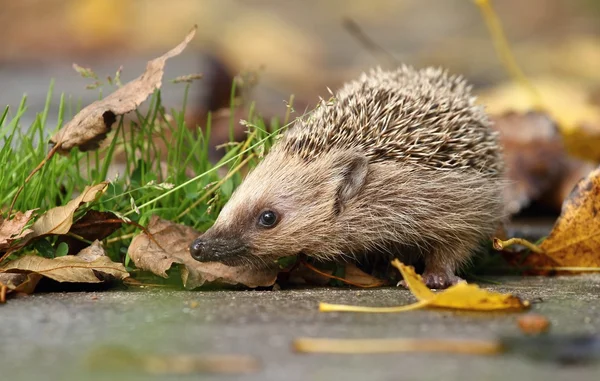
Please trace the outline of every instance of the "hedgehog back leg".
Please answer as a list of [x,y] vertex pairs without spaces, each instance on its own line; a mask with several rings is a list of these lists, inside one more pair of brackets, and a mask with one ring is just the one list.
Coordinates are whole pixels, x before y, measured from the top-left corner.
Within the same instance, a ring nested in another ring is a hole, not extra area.
[[[415,248],[424,261],[425,267],[423,275],[424,280],[430,288],[446,288],[462,280],[455,274],[492,235],[502,218],[502,189],[503,183],[500,178],[469,170],[443,171],[428,170],[407,166],[395,166],[389,163],[373,164],[367,185],[357,200],[368,200],[368,202],[358,202],[352,215],[360,217],[341,226],[364,226],[364,215],[368,216],[371,228],[364,232],[357,229],[355,236],[367,241],[373,247],[384,244],[391,246]],[[397,255],[404,256],[400,249]]]
[[459,247],[450,249],[439,246],[432,249],[432,251],[425,256],[425,269],[422,276],[424,282],[430,289],[444,289],[465,280],[456,275],[457,268],[464,259],[470,257],[470,248],[458,243]]

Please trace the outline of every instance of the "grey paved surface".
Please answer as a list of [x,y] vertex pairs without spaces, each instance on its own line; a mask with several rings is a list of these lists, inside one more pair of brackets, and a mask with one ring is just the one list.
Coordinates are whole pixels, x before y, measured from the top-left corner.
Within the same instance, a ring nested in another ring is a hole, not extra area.
[[[304,355],[292,353],[290,346],[295,337],[377,338],[394,337],[419,337],[492,338],[498,335],[520,335],[516,323],[517,314],[481,314],[423,310],[396,314],[321,313],[316,310],[319,301],[367,305],[392,305],[408,303],[411,299],[409,292],[402,289],[360,290],[321,289],[286,291],[226,291],[204,292],[168,291],[103,292],[40,294],[27,298],[11,300],[0,308],[0,368],[3,380],[203,379],[302,380],[593,380],[600,380],[600,365],[565,368],[551,363],[539,363],[521,356],[484,357],[461,355],[394,354],[384,355]],[[199,375],[172,377],[119,376],[90,372],[85,363],[95,351],[108,345],[120,345],[135,351],[175,354],[219,353],[255,355],[262,363],[261,372],[249,376]],[[527,298],[542,298],[543,302],[534,305],[533,310],[544,314],[551,319],[553,333],[598,333],[600,329],[600,275],[557,278],[501,278],[502,286],[492,286],[498,290],[511,292]],[[188,308],[191,301],[199,302],[197,308]]]

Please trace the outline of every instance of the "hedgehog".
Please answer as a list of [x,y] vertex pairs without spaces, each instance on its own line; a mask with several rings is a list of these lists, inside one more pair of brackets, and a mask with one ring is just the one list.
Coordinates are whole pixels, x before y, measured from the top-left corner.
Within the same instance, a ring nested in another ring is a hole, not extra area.
[[503,219],[504,164],[498,138],[483,107],[477,104],[471,87],[462,76],[449,74],[447,70],[429,67],[418,69],[404,65],[391,71],[377,67],[363,73],[355,80],[346,83],[327,101],[322,99],[312,112],[295,120],[292,126],[280,135],[265,157],[245,178],[222,209],[213,226],[190,244],[192,258],[202,262],[219,262],[232,266],[252,266],[256,268],[273,266],[278,258],[302,254],[317,260],[356,260],[360,258],[399,258],[423,263],[422,279],[429,288],[440,289],[465,281],[456,274],[490,238]]

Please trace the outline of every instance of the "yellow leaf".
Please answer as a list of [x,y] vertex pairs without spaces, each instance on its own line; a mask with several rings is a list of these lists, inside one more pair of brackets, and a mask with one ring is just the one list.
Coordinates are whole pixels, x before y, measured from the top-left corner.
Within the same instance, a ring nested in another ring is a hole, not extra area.
[[481,289],[477,285],[460,283],[440,292],[435,293],[428,288],[412,267],[405,265],[395,258],[391,264],[399,269],[407,285],[413,294],[420,301],[410,305],[394,307],[364,307],[321,303],[319,309],[323,312],[366,312],[373,313],[402,312],[427,307],[477,311],[519,310],[528,308],[531,304],[510,294],[502,294]]
[[402,263],[397,259],[394,259],[391,264],[400,271],[407,285],[416,298],[432,307],[468,310],[494,310],[517,309],[524,307],[523,302],[518,298],[509,294],[502,294],[484,290],[473,284],[469,284],[462,282],[450,287],[442,292],[435,293],[428,288],[423,282],[420,276],[415,272],[413,267],[407,266]]
[[588,174],[588,177],[580,181],[563,204],[562,211],[549,236],[541,243],[540,248],[550,257],[562,266],[600,267],[600,225],[599,221],[600,201],[600,167]]
[[397,259],[392,260],[392,265],[398,269],[401,273],[406,284],[410,290],[417,299],[421,301],[429,301],[433,300],[437,295],[427,287],[422,280],[421,276],[416,273],[413,267],[405,265]]

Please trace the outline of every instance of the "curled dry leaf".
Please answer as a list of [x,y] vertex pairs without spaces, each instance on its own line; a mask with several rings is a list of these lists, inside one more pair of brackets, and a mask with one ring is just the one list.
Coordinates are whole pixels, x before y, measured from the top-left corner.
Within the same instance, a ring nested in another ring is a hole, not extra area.
[[180,54],[196,34],[197,26],[194,27],[181,43],[165,54],[148,62],[146,70],[142,75],[123,86],[105,98],[94,102],[83,109],[54,136],[50,140],[51,144],[59,145],[58,152],[66,153],[74,147],[78,147],[83,151],[97,148],[99,144],[108,134],[117,116],[125,114],[134,110],[152,93],[161,86],[164,67],[166,60]]
[[395,258],[392,263],[401,273],[409,289],[419,301],[410,305],[394,307],[366,307],[339,305],[323,303],[319,305],[320,311],[329,312],[335,311],[383,313],[388,312],[400,312],[427,307],[477,311],[520,310],[529,308],[530,303],[510,294],[502,294],[481,289],[476,285],[462,282],[437,293],[430,290],[424,283],[420,275],[415,272],[413,267],[405,265]]
[[32,294],[42,276],[38,274],[31,273],[27,274],[19,273],[0,273],[0,303],[6,302],[6,295],[10,293],[17,293]]
[[143,232],[133,239],[128,250],[128,254],[138,268],[149,271],[164,278],[168,277],[167,272],[173,264],[182,264],[181,273],[183,284],[188,289],[199,287],[207,283],[236,285],[241,284],[250,287],[270,286],[274,284],[277,276],[278,268],[259,270],[241,266],[233,267],[215,262],[202,263],[193,259],[189,252],[189,244],[201,234],[192,228],[161,219],[157,216],[153,216],[147,228],[152,235],[152,239]]
[[5,220],[0,216],[0,251],[7,249],[11,243],[26,236],[33,231],[30,229],[24,229],[26,225],[32,217],[34,210],[30,210],[23,213],[18,211],[13,218],[9,220]]
[[[561,214],[548,237],[532,252],[523,260],[513,253],[504,252],[505,257],[511,262],[529,268],[528,273],[538,274],[545,273],[550,270],[574,272],[590,269],[600,270],[600,226],[598,222],[600,213],[600,166],[578,183],[564,203]],[[513,242],[510,240],[497,243],[502,250],[506,248]],[[536,246],[529,242],[529,246]]]
[[66,256],[50,259],[38,256],[31,255],[27,255],[15,260],[9,262],[0,269],[0,273],[9,273],[36,274],[61,282],[92,283],[99,283],[111,278],[121,279],[126,279],[129,275],[122,263],[113,262],[104,254],[104,250],[101,246],[100,242],[96,241],[87,249],[74,256]]

